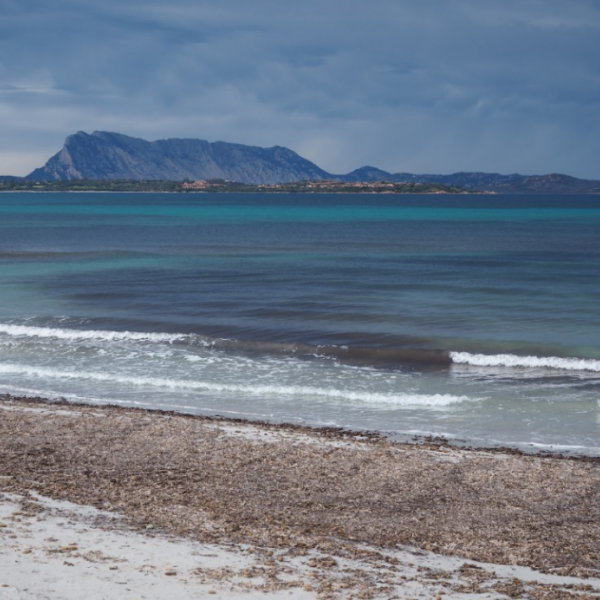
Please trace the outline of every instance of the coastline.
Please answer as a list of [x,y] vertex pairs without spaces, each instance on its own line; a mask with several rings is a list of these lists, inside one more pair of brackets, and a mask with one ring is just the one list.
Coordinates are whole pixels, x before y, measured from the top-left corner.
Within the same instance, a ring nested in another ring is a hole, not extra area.
[[[291,195],[304,194],[313,196],[324,195],[340,195],[347,192],[335,192],[331,191],[327,192],[303,192],[271,191],[215,191],[196,190],[176,191],[160,191],[152,190],[144,191],[126,190],[118,191],[96,190],[0,190],[0,194],[5,193],[49,194],[53,193],[100,194],[173,194],[180,195],[211,194],[228,195],[233,194],[256,195],[260,194]],[[399,196],[416,195],[445,195],[450,196],[479,195],[498,195],[498,192],[484,191],[475,190],[466,192],[429,192],[425,193],[405,192],[353,192],[350,194],[359,195],[371,195],[384,196],[393,195]],[[507,195],[524,195],[515,192]],[[588,195],[600,194],[600,192],[592,194],[585,194]]]
[[500,443],[489,445],[479,445],[467,440],[453,439],[438,435],[397,434],[389,435],[384,431],[351,429],[347,427],[307,425],[296,423],[227,416],[219,414],[199,414],[161,408],[152,408],[106,402],[101,404],[74,401],[64,398],[49,398],[37,396],[19,396],[8,393],[0,393],[0,410],[4,402],[28,405],[90,409],[91,408],[106,409],[112,412],[135,413],[152,416],[172,417],[195,420],[210,426],[222,426],[226,427],[243,426],[259,428],[263,430],[302,435],[314,435],[324,439],[345,441],[356,440],[373,443],[383,443],[402,448],[417,448],[439,451],[469,452],[574,461],[588,462],[600,465],[600,456],[566,451],[557,446],[556,450],[532,445],[504,445]]
[[[25,595],[22,590],[34,561],[39,566],[57,560],[61,570],[86,578],[101,575],[107,587],[127,577],[131,586],[169,585],[179,598],[202,597],[205,592],[224,598],[266,592],[300,598],[408,598],[444,594],[448,599],[488,593],[486,597],[597,598],[600,591],[599,473],[598,459],[525,454],[516,450],[458,448],[436,438],[416,444],[390,441],[374,433],[255,422],[122,407],[76,404],[0,396],[0,476],[2,553],[18,557],[20,568],[0,570],[0,598],[9,597],[3,590],[20,589],[23,598],[65,598],[69,595]],[[167,564],[171,546],[180,564],[137,570],[136,552],[152,552]],[[120,555],[117,562],[99,559],[90,573],[90,532],[103,538],[103,556]],[[58,520],[63,519],[64,544],[41,542],[54,536]],[[131,597],[158,598],[150,588]]]

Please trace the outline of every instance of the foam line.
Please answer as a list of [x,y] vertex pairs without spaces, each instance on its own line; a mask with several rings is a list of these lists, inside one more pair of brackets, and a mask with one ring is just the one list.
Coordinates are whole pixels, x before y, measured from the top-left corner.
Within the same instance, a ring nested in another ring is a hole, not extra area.
[[66,371],[44,367],[8,364],[0,364],[0,374],[15,374],[52,379],[73,379],[98,381],[116,384],[183,390],[192,390],[216,392],[242,393],[252,395],[298,396],[340,399],[370,403],[382,403],[400,406],[419,406],[442,407],[464,402],[470,399],[466,396],[457,396],[446,394],[384,394],[307,386],[215,383],[211,382],[150,377],[122,376],[103,373]]

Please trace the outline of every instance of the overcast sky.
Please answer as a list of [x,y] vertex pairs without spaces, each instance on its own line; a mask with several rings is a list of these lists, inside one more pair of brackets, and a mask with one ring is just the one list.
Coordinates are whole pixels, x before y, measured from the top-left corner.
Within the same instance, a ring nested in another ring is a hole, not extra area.
[[555,172],[600,179],[600,0],[266,0],[0,0],[0,174],[25,175],[60,149],[66,136],[77,131],[109,130],[149,139],[190,137],[265,146],[286,145],[331,172],[344,173],[366,164],[395,172],[436,173],[467,171],[537,174]]

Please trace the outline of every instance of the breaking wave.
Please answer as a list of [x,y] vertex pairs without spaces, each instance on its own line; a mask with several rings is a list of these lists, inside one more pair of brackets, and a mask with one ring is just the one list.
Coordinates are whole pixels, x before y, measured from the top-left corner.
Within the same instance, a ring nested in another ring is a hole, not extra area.
[[18,337],[51,338],[73,341],[84,340],[123,341],[131,340],[134,341],[144,341],[163,342],[171,343],[179,341],[184,341],[190,337],[184,334],[152,333],[100,330],[81,330],[58,328],[5,324],[0,324],[0,332],[10,336]]
[[110,342],[117,341],[137,341],[154,343],[183,344],[201,346],[217,350],[259,353],[280,356],[316,356],[372,365],[390,365],[407,362],[429,364],[450,365],[450,358],[448,352],[440,350],[413,348],[367,347],[310,344],[216,338],[196,334],[170,333],[150,333],[126,331],[96,330],[84,330],[9,324],[0,324],[0,333],[11,337],[57,339],[69,342],[86,341]]
[[600,360],[571,358],[526,356],[521,356],[510,354],[499,354],[495,355],[473,354],[466,352],[449,352],[453,363],[458,364],[466,364],[475,366],[490,367],[544,368],[562,370],[600,372]]
[[440,365],[461,364],[482,367],[539,368],[574,371],[600,372],[600,359],[565,358],[550,356],[523,356],[511,354],[486,354],[407,347],[369,347],[324,345],[216,338],[192,333],[170,333],[100,330],[85,330],[0,323],[0,334],[15,338],[54,339],[70,342],[84,341],[111,342],[138,342],[191,345],[226,351],[259,353],[278,356],[314,356],[337,359],[348,362],[371,365],[392,365],[404,363],[436,364]]

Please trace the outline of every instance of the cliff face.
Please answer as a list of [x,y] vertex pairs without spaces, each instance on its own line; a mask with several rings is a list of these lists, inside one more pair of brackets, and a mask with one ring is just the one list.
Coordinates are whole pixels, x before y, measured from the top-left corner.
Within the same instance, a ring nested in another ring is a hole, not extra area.
[[272,183],[289,182],[307,179],[317,180],[331,177],[328,173],[292,151],[282,147],[263,148],[222,142],[210,143],[202,140],[188,139],[170,139],[151,142],[114,133],[96,132],[90,135],[82,132],[68,137],[62,150],[48,161],[45,166],[32,172],[27,178],[33,180],[110,179],[161,180],[180,181],[186,179],[196,180],[221,178],[246,183]]

